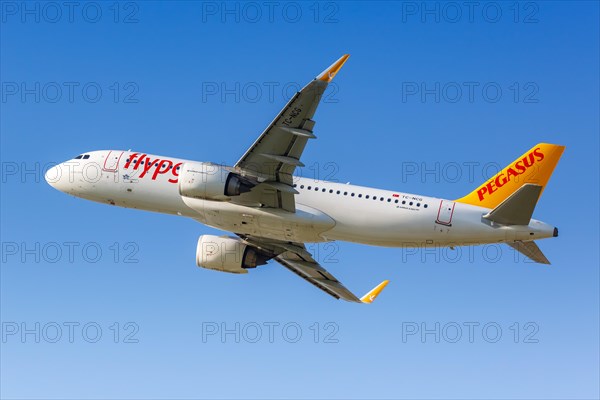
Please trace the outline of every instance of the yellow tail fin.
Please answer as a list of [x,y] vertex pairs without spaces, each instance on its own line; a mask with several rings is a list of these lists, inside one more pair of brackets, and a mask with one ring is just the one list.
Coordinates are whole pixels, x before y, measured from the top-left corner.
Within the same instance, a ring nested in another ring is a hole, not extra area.
[[466,196],[456,200],[457,202],[469,204],[493,209],[517,190],[525,183],[530,183],[542,186],[542,192],[546,185],[566,146],[556,145],[552,144],[540,143],[529,150],[496,175],[485,182],[474,191]]

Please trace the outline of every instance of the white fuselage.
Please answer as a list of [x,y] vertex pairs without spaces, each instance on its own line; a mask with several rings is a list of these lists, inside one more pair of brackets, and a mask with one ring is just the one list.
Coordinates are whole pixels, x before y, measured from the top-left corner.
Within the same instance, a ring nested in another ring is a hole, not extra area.
[[528,225],[518,226],[494,225],[482,219],[489,209],[442,199],[358,186],[303,178],[294,178],[296,213],[266,207],[241,205],[231,201],[216,201],[182,197],[179,192],[178,181],[179,167],[187,160],[123,151],[94,151],[85,154],[84,158],[71,160],[58,165],[47,172],[46,180],[57,189],[72,195],[94,201],[125,207],[189,217],[215,228],[240,234],[297,242],[319,242],[339,240],[380,246],[399,247],[446,246],[540,239],[553,236],[554,226],[532,219]]

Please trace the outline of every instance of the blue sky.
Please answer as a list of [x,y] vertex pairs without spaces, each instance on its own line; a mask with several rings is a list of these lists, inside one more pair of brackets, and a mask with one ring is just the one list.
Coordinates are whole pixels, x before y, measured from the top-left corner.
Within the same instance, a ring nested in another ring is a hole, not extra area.
[[[181,2],[78,3],[72,10],[62,3],[1,2],[1,97],[2,221],[0,397],[7,398],[599,398],[598,152],[599,144],[599,7],[593,2],[478,3],[471,8],[461,3],[279,2],[271,8],[263,3]],[[92,149],[129,149],[189,159],[234,163],[284,104],[296,86],[303,85],[344,53],[352,54],[315,115],[317,139],[304,152],[302,175],[448,198],[459,198],[539,141],[568,146],[533,216],[559,227],[560,237],[538,243],[552,263],[550,267],[527,262],[504,247],[491,246],[430,253],[341,243],[313,247],[323,265],[353,291],[361,294],[385,278],[392,282],[374,305],[362,306],[333,300],[274,263],[239,277],[196,268],[194,254],[198,235],[218,232],[187,219],[99,205],[59,193],[42,181],[45,167]]]

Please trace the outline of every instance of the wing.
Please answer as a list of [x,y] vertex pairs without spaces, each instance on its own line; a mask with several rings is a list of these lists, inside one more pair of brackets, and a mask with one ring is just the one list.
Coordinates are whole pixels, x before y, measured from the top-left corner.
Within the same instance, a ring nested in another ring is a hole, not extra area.
[[341,299],[352,302],[365,303],[371,303],[379,294],[389,282],[388,279],[382,282],[366,294],[359,298],[351,292],[340,282],[317,262],[306,249],[303,243],[286,242],[247,236],[239,236],[249,245],[266,251],[272,254],[278,254],[273,258],[280,264],[323,291],[337,299]]
[[312,131],[316,121],[312,119],[322,96],[329,83],[348,59],[349,55],[344,55],[307,85],[293,97],[234,166],[234,171],[244,176],[250,176],[256,178],[261,183],[234,201],[242,203],[255,203],[267,207],[280,208],[295,213],[295,205],[294,196],[297,192],[293,187],[292,175],[296,167],[301,166],[300,158],[308,140],[316,138]]

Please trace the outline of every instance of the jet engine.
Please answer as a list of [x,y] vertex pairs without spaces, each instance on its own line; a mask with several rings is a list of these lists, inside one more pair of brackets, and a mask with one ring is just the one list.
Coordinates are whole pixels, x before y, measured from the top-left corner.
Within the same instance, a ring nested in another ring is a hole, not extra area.
[[231,172],[222,166],[209,163],[202,163],[188,162],[181,165],[179,176],[179,192],[181,196],[209,200],[226,201],[233,197],[249,191],[259,182],[253,182],[247,178]]
[[196,261],[198,266],[209,269],[232,273],[247,273],[247,268],[254,268],[259,265],[264,265],[273,256],[263,253],[257,249],[247,245],[237,238],[227,237],[219,237],[212,235],[203,235],[199,237],[196,254]]

